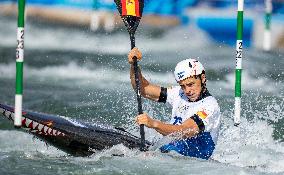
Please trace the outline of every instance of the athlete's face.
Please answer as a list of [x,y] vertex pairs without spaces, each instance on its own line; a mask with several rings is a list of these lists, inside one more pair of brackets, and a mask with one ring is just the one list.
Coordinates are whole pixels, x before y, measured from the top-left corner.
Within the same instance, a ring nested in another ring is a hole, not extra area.
[[190,101],[196,101],[199,97],[201,95],[202,85],[201,87],[201,82],[203,82],[204,83],[206,79],[204,74],[202,74],[201,79],[199,78],[190,77],[185,79],[178,82],[181,88]]

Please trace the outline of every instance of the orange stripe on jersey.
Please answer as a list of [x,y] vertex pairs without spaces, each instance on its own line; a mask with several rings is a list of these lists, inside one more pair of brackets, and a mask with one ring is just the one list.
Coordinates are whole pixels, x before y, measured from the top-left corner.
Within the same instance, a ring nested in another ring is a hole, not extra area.
[[203,119],[204,119],[208,116],[207,115],[204,111],[199,111],[198,110],[197,115]]

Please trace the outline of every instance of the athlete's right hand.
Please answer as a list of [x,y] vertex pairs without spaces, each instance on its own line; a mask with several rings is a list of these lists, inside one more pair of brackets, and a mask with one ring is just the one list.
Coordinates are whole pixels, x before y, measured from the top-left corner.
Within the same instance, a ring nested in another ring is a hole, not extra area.
[[133,64],[134,60],[133,58],[136,57],[138,62],[139,61],[142,59],[142,54],[138,48],[136,47],[135,47],[129,52],[128,56],[128,60],[129,64]]
[[139,125],[143,124],[149,128],[153,128],[155,124],[156,121],[150,117],[145,113],[141,114],[136,117],[136,123]]

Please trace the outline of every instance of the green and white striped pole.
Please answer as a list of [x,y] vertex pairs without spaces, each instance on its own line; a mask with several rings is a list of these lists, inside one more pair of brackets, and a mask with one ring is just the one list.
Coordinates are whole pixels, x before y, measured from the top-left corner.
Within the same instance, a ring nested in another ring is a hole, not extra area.
[[272,5],[272,0],[266,0],[265,3],[265,26],[263,42],[263,50],[266,51],[270,51],[271,49],[271,21]]
[[237,24],[237,32],[236,51],[236,69],[235,73],[236,77],[235,84],[235,106],[234,121],[234,125],[237,126],[240,124],[241,105],[241,81],[242,65],[242,61],[243,43],[243,39],[242,41],[243,33],[243,14],[244,0],[238,0],[238,5]]
[[16,58],[16,86],[15,103],[15,107],[14,126],[17,127],[21,127],[22,107],[22,103],[23,95],[22,97],[23,91],[23,72],[24,52],[24,28],[25,8],[25,0],[18,0],[18,20],[17,39]]

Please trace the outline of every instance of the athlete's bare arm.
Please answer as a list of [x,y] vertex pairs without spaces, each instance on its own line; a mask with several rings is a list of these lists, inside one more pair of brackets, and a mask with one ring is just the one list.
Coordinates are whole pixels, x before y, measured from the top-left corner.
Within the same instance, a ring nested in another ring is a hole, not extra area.
[[[139,68],[139,77],[141,84],[140,83],[141,91],[141,95],[144,97],[154,101],[158,101],[160,95],[161,89],[161,87],[157,85],[155,85],[151,83],[146,79],[143,76]],[[136,89],[136,86],[134,72],[134,68],[131,64],[130,75],[131,82],[133,89]]]
[[[157,85],[155,85],[146,80],[142,74],[140,68],[139,71],[139,77],[141,84],[140,83],[141,91],[141,95],[144,97],[154,101],[158,101],[160,95],[161,89],[161,87]],[[142,56],[141,52],[137,49],[139,48],[134,48],[129,52],[128,59],[128,60],[131,65],[130,72],[130,76],[131,82],[133,89],[136,89],[135,76],[134,72],[133,59],[134,56],[139,60],[137,61],[141,60]]]
[[181,134],[183,138],[186,138],[194,136],[199,133],[199,128],[198,126],[193,119],[190,118],[188,119],[180,125],[176,125],[168,124],[162,122],[158,120],[153,119],[150,117],[145,113],[137,116],[136,121],[139,125],[142,124],[143,124],[148,127],[151,128],[155,129],[156,131],[165,136],[170,134],[175,133]]

